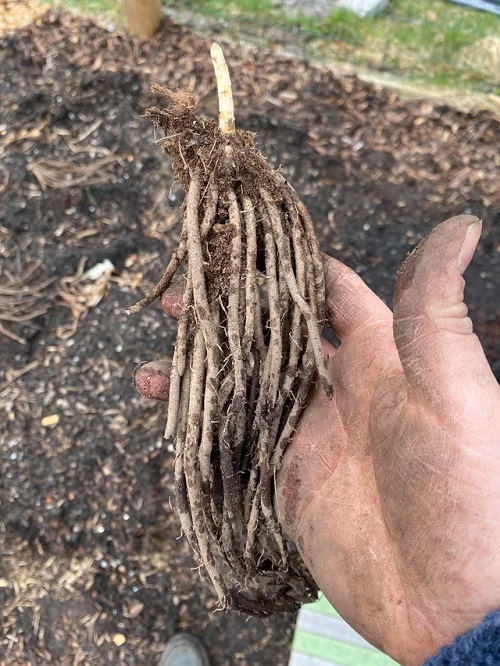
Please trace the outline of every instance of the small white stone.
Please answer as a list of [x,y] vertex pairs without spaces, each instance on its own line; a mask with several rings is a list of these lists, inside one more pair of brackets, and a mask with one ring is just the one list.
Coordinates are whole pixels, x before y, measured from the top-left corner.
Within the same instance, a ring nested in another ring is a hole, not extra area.
[[362,17],[372,16],[383,10],[387,4],[388,0],[339,0],[337,6],[345,8],[353,12]]
[[299,13],[317,18],[325,18],[331,14],[336,8],[341,7],[352,11],[362,17],[371,16],[383,10],[389,1],[387,0],[290,0],[276,0],[277,5],[287,12],[298,14]]

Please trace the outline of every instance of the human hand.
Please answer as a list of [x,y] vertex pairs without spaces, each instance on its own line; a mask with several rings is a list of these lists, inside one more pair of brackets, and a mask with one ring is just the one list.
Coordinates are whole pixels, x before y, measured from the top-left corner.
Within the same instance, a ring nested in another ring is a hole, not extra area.
[[[277,504],[283,528],[295,541],[320,588],[346,620],[368,640],[403,664],[419,664],[455,636],[478,624],[487,612],[500,606],[500,446],[500,389],[490,370],[463,303],[463,272],[471,259],[480,234],[480,222],[468,215],[442,223],[407,260],[397,278],[394,316],[354,272],[331,258],[325,262],[328,322],[342,342],[338,350],[324,343],[335,392],[331,402],[317,386],[300,420],[298,430],[288,448],[277,481]],[[135,376],[139,390],[150,397],[165,398],[169,373],[162,361],[140,367]],[[168,290],[162,302],[169,314],[178,315],[179,296]]]
[[463,272],[471,260],[482,228],[477,218],[461,216],[440,224],[406,261],[397,277],[393,314],[353,272],[332,258],[326,264],[328,321],[341,341],[340,349],[326,348],[335,396],[330,403],[317,387],[286,453],[278,481],[278,507],[284,528],[297,543],[305,562],[319,586],[341,615],[365,638],[403,664],[419,664],[459,634],[478,624],[486,613],[500,606],[500,389],[490,369],[463,302]]

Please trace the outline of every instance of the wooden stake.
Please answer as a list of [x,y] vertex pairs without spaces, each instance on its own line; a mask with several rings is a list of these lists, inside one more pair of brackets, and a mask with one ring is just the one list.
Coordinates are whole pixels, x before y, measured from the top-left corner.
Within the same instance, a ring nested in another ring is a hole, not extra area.
[[163,18],[161,0],[123,0],[123,9],[128,25],[129,31],[133,34],[143,39],[148,39],[153,36],[161,23]]

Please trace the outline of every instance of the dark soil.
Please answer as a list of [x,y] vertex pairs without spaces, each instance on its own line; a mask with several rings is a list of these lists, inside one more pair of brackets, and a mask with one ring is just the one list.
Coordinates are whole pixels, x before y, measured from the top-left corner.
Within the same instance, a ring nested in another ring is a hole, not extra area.
[[[175,329],[156,305],[131,320],[122,312],[152,287],[177,241],[182,192],[142,113],[160,100],[150,93],[150,78],[198,94],[202,110],[216,115],[216,96],[207,41],[168,22],[152,43],[144,44],[64,14],[48,14],[34,25],[4,38],[0,48],[0,235],[2,282],[7,271],[16,276],[40,258],[44,263],[36,282],[54,278],[46,293],[50,310],[27,324],[6,324],[27,343],[1,337],[0,398],[3,410],[0,449],[1,562],[0,601],[3,610],[0,649],[0,664],[154,664],[167,640],[178,629],[191,630],[205,640],[214,664],[287,665],[294,617],[279,614],[263,622],[232,613],[212,613],[216,600],[201,582],[169,498],[173,497],[173,456],[164,439],[165,408],[137,396],[130,377],[137,362],[170,355]],[[410,249],[439,222],[454,214],[470,212],[484,219],[483,238],[467,277],[467,302],[494,372],[500,377],[500,300],[499,123],[487,112],[472,116],[424,103],[401,103],[396,97],[349,78],[341,81],[288,56],[228,47],[224,50],[233,73],[238,126],[258,133],[258,143],[275,167],[281,164],[315,219],[322,248],[354,268],[385,301],[391,302],[395,272]],[[107,258],[116,268],[100,302],[84,312],[71,336],[71,309],[97,281],[60,282],[75,273],[83,256],[89,269]],[[110,162],[92,174],[92,165],[109,157]]]

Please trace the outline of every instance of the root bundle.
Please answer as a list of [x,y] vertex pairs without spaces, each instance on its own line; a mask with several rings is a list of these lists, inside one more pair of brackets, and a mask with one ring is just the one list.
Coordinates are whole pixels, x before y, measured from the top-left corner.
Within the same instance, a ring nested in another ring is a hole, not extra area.
[[[316,596],[316,588],[295,547],[283,536],[274,507],[275,477],[317,372],[327,395],[332,394],[320,340],[325,304],[323,263],[311,219],[295,191],[280,173],[273,171],[254,144],[253,134],[235,129],[229,111],[221,112],[220,127],[212,120],[196,114],[194,97],[154,86],[167,99],[167,109],[151,108],[146,113],[164,134],[163,149],[173,157],[173,169],[186,190],[180,243],[156,288],[127,312],[139,312],[163,293],[182,264],[186,263],[184,296],[171,372],[166,437],[176,437],[175,490],[182,528],[216,590],[221,605],[261,616],[279,610],[293,610]],[[227,77],[219,87],[219,97],[224,86],[229,86]]]

